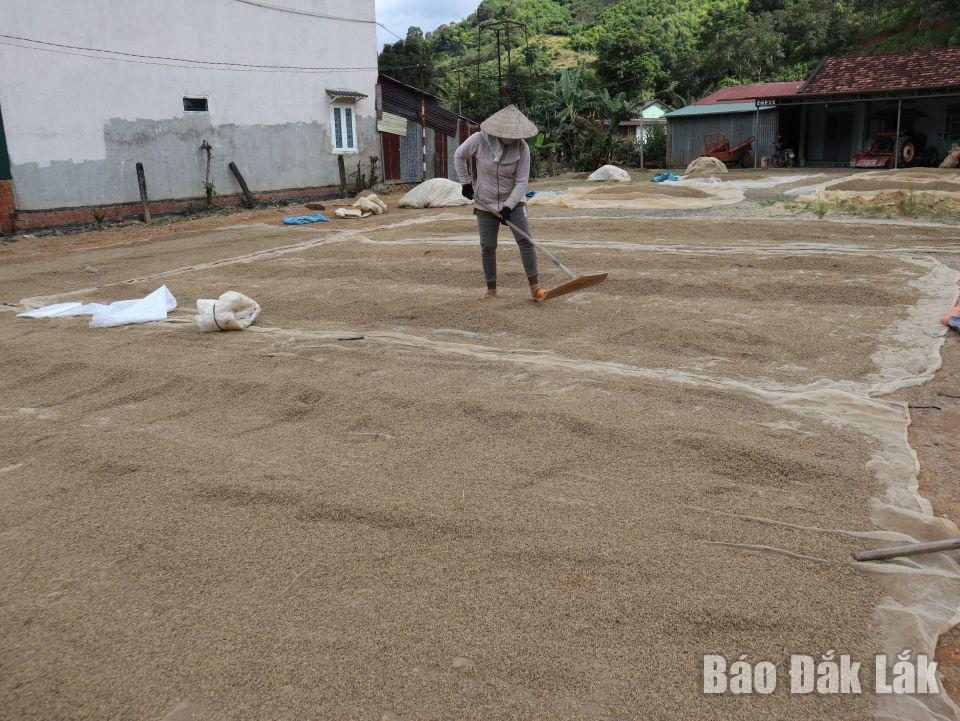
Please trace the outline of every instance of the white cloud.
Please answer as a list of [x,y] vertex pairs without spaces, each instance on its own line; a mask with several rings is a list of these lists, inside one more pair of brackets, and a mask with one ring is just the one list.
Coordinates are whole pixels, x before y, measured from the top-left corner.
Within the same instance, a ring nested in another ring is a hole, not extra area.
[[[479,0],[425,0],[418,2],[414,0],[376,0],[376,15],[378,21],[401,37],[405,37],[408,27],[413,26],[420,27],[425,33],[445,23],[461,20],[476,9]],[[382,28],[378,28],[378,48],[387,43],[395,42],[397,38]]]

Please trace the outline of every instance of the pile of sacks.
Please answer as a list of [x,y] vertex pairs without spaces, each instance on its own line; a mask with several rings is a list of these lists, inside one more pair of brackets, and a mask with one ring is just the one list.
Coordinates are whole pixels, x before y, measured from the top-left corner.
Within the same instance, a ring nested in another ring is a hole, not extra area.
[[250,326],[258,315],[261,309],[258,303],[251,298],[241,293],[234,291],[228,291],[220,295],[218,299],[198,299],[196,303],[197,307],[197,313],[194,319],[200,331],[207,332],[242,330]]
[[939,166],[941,168],[956,168],[960,167],[960,145],[954,145],[951,150],[946,156]]
[[725,174],[729,172],[725,164],[717,158],[708,156],[701,156],[692,161],[686,168],[686,175],[696,175]]
[[334,215],[339,218],[360,218],[367,217],[371,215],[380,215],[384,213],[388,207],[386,203],[375,194],[371,194],[360,197],[355,200],[351,207],[341,207],[336,209]]
[[631,179],[629,173],[623,169],[613,165],[604,165],[599,168],[589,175],[587,180],[597,182],[606,181],[629,182]]
[[399,208],[423,208],[454,207],[469,204],[471,201],[462,195],[461,186],[458,182],[444,178],[434,178],[419,184],[404,195],[398,203]]

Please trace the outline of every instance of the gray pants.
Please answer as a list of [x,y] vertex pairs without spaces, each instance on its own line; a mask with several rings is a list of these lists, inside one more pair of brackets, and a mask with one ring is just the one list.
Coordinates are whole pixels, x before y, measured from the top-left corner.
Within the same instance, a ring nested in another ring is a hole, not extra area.
[[[477,213],[477,220],[481,246],[482,262],[485,279],[488,284],[495,283],[497,278],[496,259],[496,253],[498,234],[502,224],[494,215]],[[514,232],[515,239],[519,247],[523,268],[528,278],[537,275],[537,261],[534,247],[531,243]],[[529,227],[525,204],[520,202],[512,212],[510,221],[529,235]]]

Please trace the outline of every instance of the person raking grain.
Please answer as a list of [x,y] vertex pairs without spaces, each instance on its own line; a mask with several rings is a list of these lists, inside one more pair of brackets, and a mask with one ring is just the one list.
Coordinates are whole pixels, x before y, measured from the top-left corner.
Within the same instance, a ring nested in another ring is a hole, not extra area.
[[[496,251],[500,224],[507,224],[480,205],[496,210],[505,221],[509,221],[530,235],[525,200],[530,168],[530,151],[525,139],[537,136],[537,126],[512,104],[494,114],[481,123],[480,132],[472,135],[456,149],[454,160],[456,172],[465,197],[478,203],[475,211],[480,239],[482,266],[486,283],[485,299],[495,296],[497,289]],[[540,287],[535,249],[531,243],[514,231],[532,298],[539,302],[546,294],[546,290]],[[470,159],[475,160],[476,178],[471,174]]]

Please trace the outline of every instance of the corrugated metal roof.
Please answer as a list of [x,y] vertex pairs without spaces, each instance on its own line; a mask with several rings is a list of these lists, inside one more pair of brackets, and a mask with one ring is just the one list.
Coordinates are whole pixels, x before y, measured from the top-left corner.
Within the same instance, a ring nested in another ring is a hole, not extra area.
[[380,83],[383,112],[388,112],[415,121],[419,121],[420,113],[420,97],[417,91],[403,84],[388,78],[382,78]]
[[333,99],[342,98],[347,98],[364,99],[368,97],[367,95],[359,91],[347,89],[333,89],[327,88],[326,91],[329,97]]
[[450,136],[457,137],[458,118],[457,114],[440,106],[437,97],[428,93],[422,93],[417,89],[388,77],[381,75],[379,80],[382,108],[383,112],[400,116],[414,122],[420,123],[420,107],[421,95],[425,98],[426,126]]
[[[693,116],[722,115],[737,113],[748,113],[758,111],[754,102],[748,103],[725,103],[706,105],[690,105],[675,111],[668,113],[665,117],[670,119]],[[772,109],[768,107],[760,107],[761,111]]]

